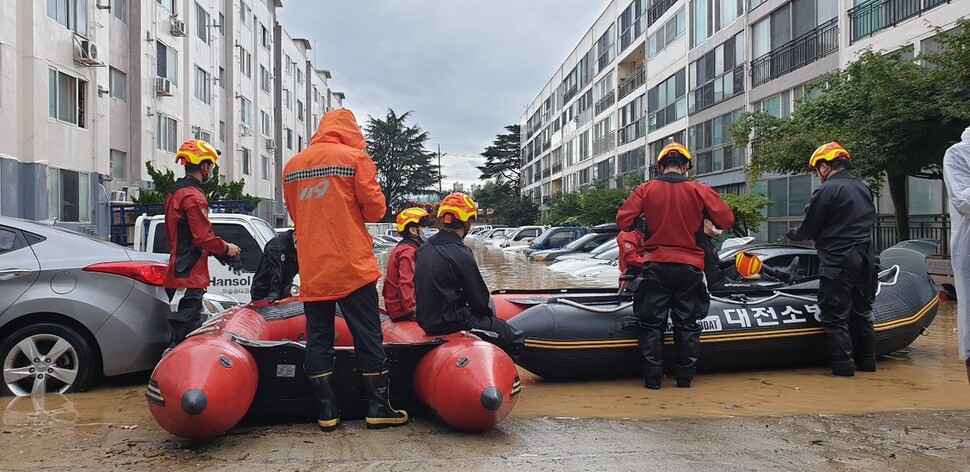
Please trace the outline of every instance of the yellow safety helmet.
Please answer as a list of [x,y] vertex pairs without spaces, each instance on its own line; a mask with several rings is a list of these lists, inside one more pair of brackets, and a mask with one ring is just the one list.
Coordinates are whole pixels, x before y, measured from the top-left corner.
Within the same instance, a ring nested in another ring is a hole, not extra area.
[[408,224],[415,224],[426,227],[432,225],[430,214],[424,209],[416,207],[412,207],[402,211],[397,215],[396,222],[396,226],[398,233],[404,233]]
[[450,194],[444,198],[439,206],[437,213],[437,217],[445,223],[451,223],[452,217],[456,218],[465,223],[477,219],[477,206],[469,195],[458,192]]
[[837,142],[829,142],[831,143],[824,144],[815,150],[810,159],[809,164],[809,168],[814,170],[821,161],[831,162],[839,158],[844,158],[847,162],[851,162],[851,158],[848,152]]
[[219,152],[210,144],[205,141],[196,139],[191,139],[184,142],[179,149],[176,155],[176,162],[182,165],[190,164],[200,165],[208,161],[215,164],[218,159]]
[[741,277],[748,278],[753,276],[759,274],[762,268],[762,262],[758,256],[747,251],[741,251],[736,254],[735,261],[736,268]]
[[671,142],[662,148],[657,157],[657,162],[658,164],[666,157],[678,154],[686,159],[687,163],[691,161],[691,155],[685,146],[677,142]]

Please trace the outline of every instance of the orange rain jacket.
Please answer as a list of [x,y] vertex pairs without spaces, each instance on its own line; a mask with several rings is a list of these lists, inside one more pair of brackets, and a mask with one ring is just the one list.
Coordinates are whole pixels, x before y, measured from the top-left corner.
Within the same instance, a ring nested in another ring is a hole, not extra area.
[[376,178],[376,168],[370,156],[364,152],[366,143],[352,111],[338,108],[325,114],[308,148],[293,157],[284,168],[283,177],[284,199],[296,232],[298,259],[300,263],[301,301],[333,301],[341,299],[367,284],[376,282],[381,276],[373,249],[373,240],[363,223],[381,221],[386,211],[385,199]]

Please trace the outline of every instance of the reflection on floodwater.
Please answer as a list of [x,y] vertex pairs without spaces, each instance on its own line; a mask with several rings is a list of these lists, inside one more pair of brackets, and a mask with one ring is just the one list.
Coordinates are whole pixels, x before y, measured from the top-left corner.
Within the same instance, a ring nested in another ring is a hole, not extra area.
[[[670,380],[661,391],[647,391],[637,378],[605,381],[563,383],[547,382],[521,370],[523,390],[511,415],[521,417],[631,418],[642,419],[680,417],[696,417],[890,411],[913,409],[970,409],[966,372],[957,355],[955,324],[956,302],[941,303],[939,313],[926,336],[920,336],[910,347],[880,359],[876,373],[859,372],[854,378],[833,377],[826,366],[785,370],[749,371],[698,375],[691,389],[677,389]],[[3,413],[2,431],[31,431],[56,426],[116,425],[121,429],[153,424],[144,395],[148,372],[116,379],[106,379],[91,392],[41,397],[0,398],[0,409]],[[527,262],[521,254],[505,254],[498,250],[473,243],[473,248],[489,290],[589,287],[591,282],[548,270],[544,264]],[[382,269],[386,263],[387,253],[378,256]]]

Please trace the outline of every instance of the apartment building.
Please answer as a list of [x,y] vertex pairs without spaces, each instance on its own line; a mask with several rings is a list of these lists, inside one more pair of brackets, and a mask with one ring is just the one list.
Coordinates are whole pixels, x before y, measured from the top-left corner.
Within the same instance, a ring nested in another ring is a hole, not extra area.
[[[856,58],[865,48],[914,54],[937,45],[928,23],[949,30],[957,19],[970,13],[965,0],[615,0],[604,10],[522,116],[522,190],[540,204],[557,192],[573,192],[598,183],[615,188],[627,179],[645,180],[655,175],[655,155],[671,139],[685,143],[693,153],[696,176],[720,192],[739,193],[750,191],[743,170],[748,158],[747,149],[735,149],[728,128],[744,111],[758,110],[787,117],[812,83]],[[775,202],[768,210],[769,219],[757,236],[774,241],[799,221],[818,179],[807,174],[796,176],[767,175],[752,188],[765,193]],[[910,178],[910,213],[927,216],[929,225],[942,223],[946,211],[942,182]],[[893,212],[888,195],[879,195],[878,208],[884,219]]]
[[[13,0],[4,2],[0,16],[0,180],[0,214],[31,219],[56,219],[59,223],[106,239],[109,234],[112,202],[124,202],[152,183],[145,165],[182,174],[173,158],[181,142],[192,137],[209,141],[222,151],[219,169],[221,179],[245,181],[244,191],[264,199],[254,213],[275,224],[286,224],[278,176],[285,161],[304,148],[312,133],[310,119],[342,105],[343,94],[329,90],[330,72],[317,72],[308,59],[309,41],[291,38],[277,21],[278,0]],[[287,128],[293,130],[290,147],[284,146]]]

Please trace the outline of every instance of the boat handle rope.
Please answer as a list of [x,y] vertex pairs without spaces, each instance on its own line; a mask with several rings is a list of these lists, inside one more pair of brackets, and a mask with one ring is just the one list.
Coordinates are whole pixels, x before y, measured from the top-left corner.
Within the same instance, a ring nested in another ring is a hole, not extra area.
[[633,306],[633,302],[626,302],[612,308],[600,308],[576,302],[572,300],[563,298],[555,299],[559,303],[598,313],[614,313]]

